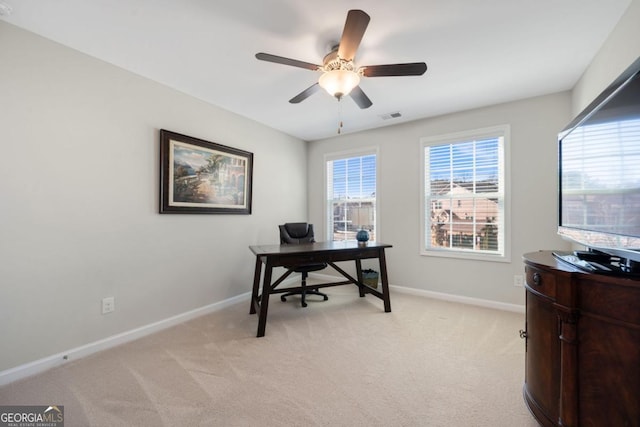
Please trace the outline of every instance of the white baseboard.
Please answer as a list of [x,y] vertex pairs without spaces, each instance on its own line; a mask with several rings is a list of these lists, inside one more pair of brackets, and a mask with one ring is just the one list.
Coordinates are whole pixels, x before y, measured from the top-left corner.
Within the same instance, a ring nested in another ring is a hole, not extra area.
[[[405,287],[394,285],[389,285],[390,290],[412,295],[460,303],[513,312],[525,314],[525,309],[524,305],[520,305],[500,302],[490,300],[461,296],[457,295]],[[330,281],[341,280],[341,276],[335,276],[319,273],[312,273],[308,276],[323,280]]]
[[392,285],[390,285],[390,289],[399,292],[407,294],[442,300],[483,307],[525,314],[525,305],[520,305],[500,302],[451,294],[437,292],[404,287]]
[[241,301],[249,299],[252,293],[248,292],[231,298],[196,309],[147,325],[115,335],[78,347],[0,372],[0,386],[43,372],[50,369],[109,348],[129,342],[198,317],[217,311]]

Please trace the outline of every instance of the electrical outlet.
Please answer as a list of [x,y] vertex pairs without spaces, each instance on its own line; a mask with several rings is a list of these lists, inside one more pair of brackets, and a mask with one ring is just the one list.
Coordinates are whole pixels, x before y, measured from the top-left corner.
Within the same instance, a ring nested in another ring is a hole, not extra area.
[[524,280],[522,275],[514,275],[514,280],[513,285],[516,287],[523,287],[524,283],[523,279]]
[[113,297],[107,297],[102,299],[102,314],[107,314],[113,312],[115,309],[115,298]]

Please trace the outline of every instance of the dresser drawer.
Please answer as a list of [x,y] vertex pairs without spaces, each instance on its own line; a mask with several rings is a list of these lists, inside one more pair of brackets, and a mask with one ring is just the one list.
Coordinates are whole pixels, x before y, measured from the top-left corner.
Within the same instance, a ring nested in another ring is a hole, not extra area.
[[526,265],[525,267],[527,288],[535,292],[553,299],[556,299],[556,275],[550,272]]

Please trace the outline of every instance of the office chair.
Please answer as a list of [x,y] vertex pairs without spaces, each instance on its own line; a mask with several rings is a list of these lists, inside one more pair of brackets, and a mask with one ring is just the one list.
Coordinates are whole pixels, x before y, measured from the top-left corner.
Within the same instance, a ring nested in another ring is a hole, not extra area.
[[[313,225],[305,223],[286,223],[283,225],[279,225],[280,233],[280,240],[281,244],[298,244],[315,242],[314,236]],[[308,264],[291,266],[285,266],[285,268],[302,274],[301,285],[302,290],[286,293],[281,296],[281,301],[286,301],[286,296],[296,295],[300,294],[302,307],[307,307],[306,295],[310,294],[323,296],[324,300],[328,300],[328,296],[314,288],[307,289],[306,282],[309,272],[321,270],[327,267],[327,263],[312,263]]]

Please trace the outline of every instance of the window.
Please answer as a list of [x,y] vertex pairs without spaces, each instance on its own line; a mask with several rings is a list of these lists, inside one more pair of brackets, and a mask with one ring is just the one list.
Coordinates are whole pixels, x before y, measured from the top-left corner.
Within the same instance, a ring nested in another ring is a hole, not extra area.
[[334,241],[343,240],[355,240],[356,233],[361,228],[369,231],[371,240],[376,240],[376,194],[377,156],[374,149],[361,152],[328,156],[326,162],[326,175],[327,213],[326,217],[327,231],[327,238]]
[[509,130],[508,125],[457,134],[422,139],[423,163],[423,233],[422,254],[508,261],[508,221],[506,196],[506,150]]

